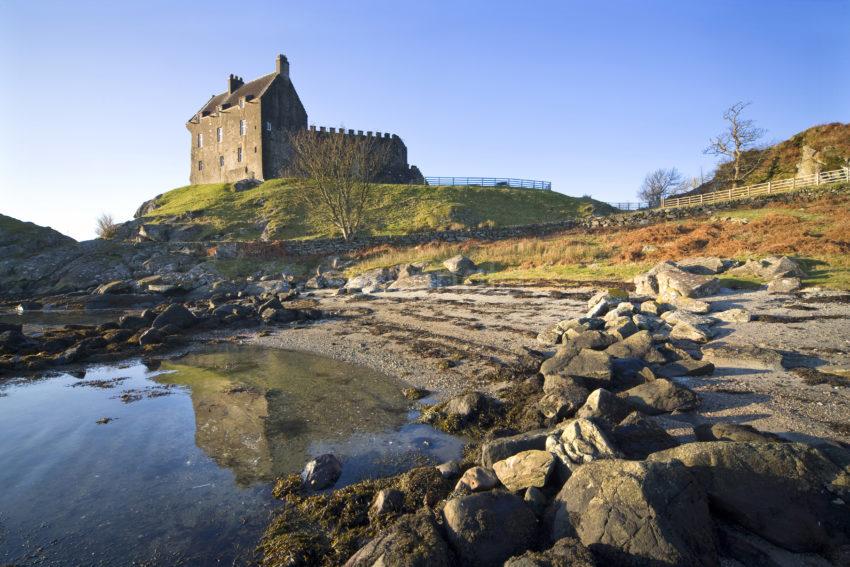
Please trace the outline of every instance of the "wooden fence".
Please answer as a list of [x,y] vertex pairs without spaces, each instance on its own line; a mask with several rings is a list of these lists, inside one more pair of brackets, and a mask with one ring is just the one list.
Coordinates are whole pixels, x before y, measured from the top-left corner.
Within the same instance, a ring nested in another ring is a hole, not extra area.
[[804,188],[845,181],[850,181],[850,167],[792,178],[766,182],[742,187],[719,190],[703,194],[662,199],[660,208],[670,208],[701,205],[747,198],[758,196],[793,192]]

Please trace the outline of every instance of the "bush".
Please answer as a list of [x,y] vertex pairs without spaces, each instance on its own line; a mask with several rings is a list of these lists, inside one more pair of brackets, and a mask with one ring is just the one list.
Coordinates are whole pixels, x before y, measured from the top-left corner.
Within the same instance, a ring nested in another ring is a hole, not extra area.
[[99,216],[96,222],[96,233],[99,238],[106,239],[111,239],[115,237],[119,228],[110,214],[104,213]]

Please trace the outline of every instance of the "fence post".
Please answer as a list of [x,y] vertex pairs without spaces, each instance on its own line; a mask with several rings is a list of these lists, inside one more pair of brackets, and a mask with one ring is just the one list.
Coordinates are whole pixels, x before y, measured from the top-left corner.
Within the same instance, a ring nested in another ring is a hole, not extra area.
[[768,181],[768,194],[771,194],[772,189],[771,182],[772,181]]
[[796,191],[797,177],[796,179],[796,175],[792,180],[792,191]]
[[816,172],[815,175],[815,185],[818,186],[820,185],[820,172]]
[[665,197],[662,196],[661,199],[660,204],[660,208],[665,208]]

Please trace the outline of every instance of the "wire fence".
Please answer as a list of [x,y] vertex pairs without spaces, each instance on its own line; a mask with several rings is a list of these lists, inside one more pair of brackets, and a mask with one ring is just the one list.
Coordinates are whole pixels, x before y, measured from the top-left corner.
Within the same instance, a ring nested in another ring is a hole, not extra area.
[[534,189],[551,191],[553,185],[548,181],[508,178],[459,177],[425,177],[426,184],[433,186],[470,186],[493,187],[504,187],[528,189]]
[[613,207],[623,211],[631,211],[647,209],[653,208],[651,204],[647,202],[609,202],[605,203]]

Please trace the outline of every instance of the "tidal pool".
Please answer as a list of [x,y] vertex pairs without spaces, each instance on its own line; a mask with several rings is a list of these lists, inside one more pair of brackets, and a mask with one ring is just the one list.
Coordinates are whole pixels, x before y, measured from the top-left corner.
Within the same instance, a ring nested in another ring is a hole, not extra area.
[[304,353],[241,346],[213,347],[152,368],[134,360],[122,365],[90,367],[82,378],[67,373],[38,379],[10,380],[0,385],[0,564],[31,565],[241,565],[251,563],[252,552],[276,504],[271,495],[271,480],[277,476],[299,471],[310,457],[331,450],[344,462],[339,486],[369,477],[393,474],[416,465],[458,458],[463,443],[428,426],[409,422],[412,414],[395,381],[367,369]]

